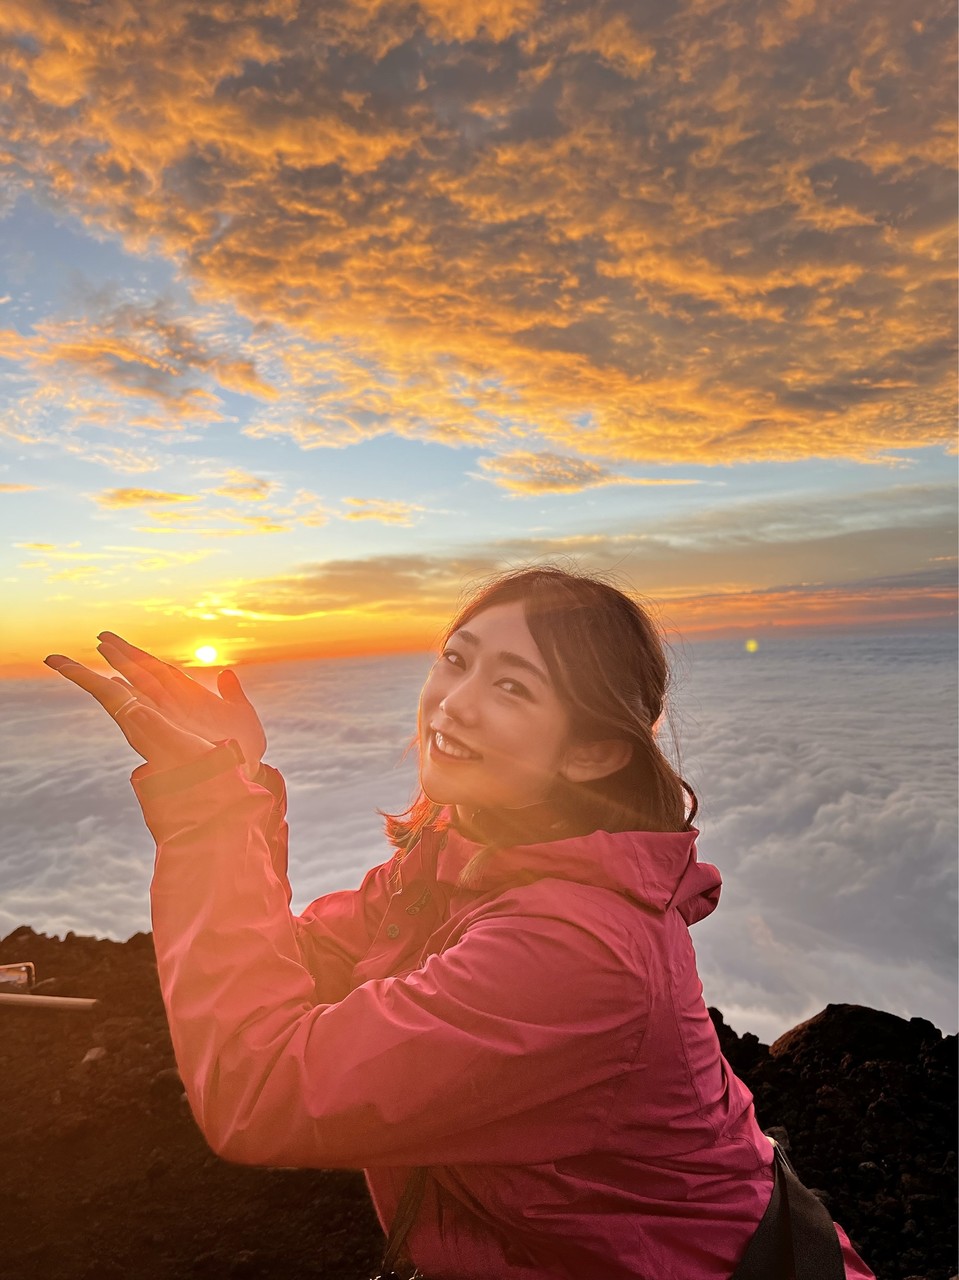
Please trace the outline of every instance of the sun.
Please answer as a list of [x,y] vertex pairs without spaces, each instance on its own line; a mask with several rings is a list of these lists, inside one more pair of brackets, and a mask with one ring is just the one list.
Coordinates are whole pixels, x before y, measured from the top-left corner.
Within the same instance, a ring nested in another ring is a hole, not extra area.
[[198,661],[205,665],[209,665],[216,662],[218,655],[216,648],[210,645],[202,645],[196,649],[194,655]]

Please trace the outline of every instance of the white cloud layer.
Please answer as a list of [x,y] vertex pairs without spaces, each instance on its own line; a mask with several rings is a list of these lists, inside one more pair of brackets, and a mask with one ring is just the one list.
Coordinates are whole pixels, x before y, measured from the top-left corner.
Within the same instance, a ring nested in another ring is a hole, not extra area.
[[[946,632],[879,634],[862,631],[770,636],[753,655],[733,641],[694,645],[679,656],[672,710],[686,775],[702,797],[700,856],[719,865],[726,881],[719,911],[693,932],[708,1003],[720,1006],[732,1026],[769,1040],[832,1001],[847,1001],[930,1018],[946,1031],[955,1030],[956,663],[954,639]],[[49,932],[89,932],[121,938],[149,926],[147,896],[153,849],[125,776],[136,760],[77,691],[46,680],[0,685],[4,819],[0,836],[0,935],[24,923]],[[364,869],[387,854],[375,808],[403,808],[414,784],[413,760],[401,758],[414,728],[417,692],[428,662],[423,655],[250,667],[243,681],[264,717],[271,741],[268,757],[284,772],[290,792],[291,872],[296,910],[324,892],[357,884]]]

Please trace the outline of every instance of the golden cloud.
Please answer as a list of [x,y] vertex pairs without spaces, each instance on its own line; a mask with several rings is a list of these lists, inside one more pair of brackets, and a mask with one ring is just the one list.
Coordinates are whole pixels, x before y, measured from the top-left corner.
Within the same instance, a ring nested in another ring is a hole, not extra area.
[[130,580],[129,575],[134,570],[136,574],[164,572],[172,568],[182,568],[206,558],[212,553],[207,549],[177,550],[159,552],[152,548],[134,545],[109,545],[93,550],[84,550],[79,542],[60,544],[44,542],[23,542],[15,545],[36,554],[35,558],[20,565],[22,569],[41,573],[47,581],[92,581],[103,583]]
[[342,500],[352,508],[343,514],[344,519],[353,521],[372,520],[384,523],[408,526],[413,523],[412,516],[424,509],[420,506],[400,501],[393,501],[381,499],[366,499],[347,497]]
[[246,525],[250,532],[263,533],[283,532],[288,526],[265,514],[247,515],[228,513],[224,513],[228,519]]
[[121,5],[78,16],[54,0],[11,0],[0,17],[7,43],[10,178],[123,240],[133,251],[159,250],[181,265],[204,307],[235,306],[259,327],[243,351],[229,352],[166,315],[125,319],[114,307],[104,332],[63,331],[32,344],[9,333],[2,349],[50,369],[67,362],[119,396],[147,396],[165,420],[210,421],[222,413],[216,385],[257,397],[251,435],[287,435],[307,447],[343,444],[390,431],[452,443],[541,445],[610,462],[728,461],[816,456],[867,459],[919,445],[952,443],[954,420],[955,138],[951,7],[942,0],[852,0],[849,4],[624,6],[588,1],[424,0],[419,4],[250,5],[229,0],[210,13],[185,0],[143,8],[134,31]]
[[424,626],[435,630],[467,580],[489,572],[490,562],[486,556],[445,558],[414,555],[370,557],[366,559],[333,560],[272,579],[236,583],[208,594],[185,606],[166,599],[153,607],[167,614],[258,623],[295,624],[340,618],[361,619],[363,629],[369,631],[374,620],[400,615],[415,619],[412,631],[422,636]]
[[276,499],[275,491],[281,488],[280,483],[256,478],[241,470],[233,469],[227,473],[227,483],[206,492],[240,501],[256,501],[262,508],[254,514],[238,512],[234,508],[218,506],[194,506],[184,509],[175,506],[151,508],[149,518],[152,524],[139,527],[137,532],[174,534],[182,536],[216,539],[283,532],[295,526],[317,527],[326,523],[328,519],[321,500],[309,490],[301,489],[282,501]]
[[193,502],[199,500],[194,495],[132,487],[109,489],[94,496],[97,504],[106,508],[123,508]]
[[63,440],[60,447],[73,456],[103,466],[112,471],[128,474],[144,474],[159,469],[162,460],[155,455],[131,448],[104,444],[95,445],[83,440]]
[[266,479],[254,476],[239,469],[231,469],[228,473],[225,483],[214,490],[217,495],[231,498],[238,501],[265,501],[275,487],[275,483]]
[[23,483],[4,482],[0,484],[0,493],[7,493],[35,491],[40,487],[35,485]]
[[99,566],[87,565],[77,565],[69,568],[48,573],[46,578],[50,581],[86,581],[100,576],[102,570]]
[[522,34],[537,20],[540,8],[539,0],[418,0],[420,10],[424,16],[426,31],[437,40],[464,42],[484,36],[498,43]]

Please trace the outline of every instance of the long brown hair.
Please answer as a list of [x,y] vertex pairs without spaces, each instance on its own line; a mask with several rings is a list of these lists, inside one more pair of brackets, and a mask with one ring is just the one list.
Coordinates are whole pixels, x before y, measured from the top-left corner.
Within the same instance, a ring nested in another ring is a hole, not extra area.
[[[527,838],[516,843],[603,830],[681,831],[691,826],[699,804],[694,792],[675,770],[659,747],[655,730],[664,710],[670,674],[662,639],[647,612],[636,601],[602,579],[550,565],[515,570],[493,578],[476,589],[445,631],[444,641],[482,611],[496,605],[522,602],[527,624],[570,719],[572,737],[584,742],[626,738],[634,748],[628,764],[613,774],[590,783],[573,783],[558,777],[539,832],[527,830]],[[407,848],[441,810],[421,792],[408,809],[399,815],[384,814],[387,838],[398,848]],[[497,830],[496,815],[490,815],[489,829]]]

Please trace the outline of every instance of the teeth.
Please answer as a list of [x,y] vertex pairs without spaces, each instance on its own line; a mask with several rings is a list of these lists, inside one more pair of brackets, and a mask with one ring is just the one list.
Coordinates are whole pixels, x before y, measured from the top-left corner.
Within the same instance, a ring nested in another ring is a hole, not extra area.
[[464,759],[478,758],[476,753],[455,744],[438,732],[434,730],[434,741],[438,749],[441,753],[455,758]]

